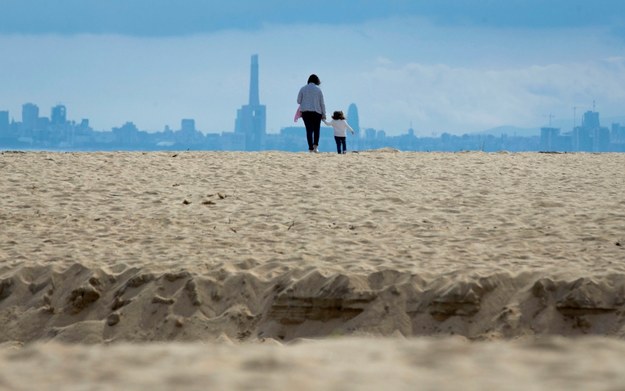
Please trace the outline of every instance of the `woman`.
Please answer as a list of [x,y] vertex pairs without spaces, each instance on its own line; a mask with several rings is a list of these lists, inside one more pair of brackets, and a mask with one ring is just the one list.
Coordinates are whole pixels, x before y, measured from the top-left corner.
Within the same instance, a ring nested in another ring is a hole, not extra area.
[[321,121],[326,119],[325,112],[325,106],[323,94],[319,87],[320,81],[317,75],[313,74],[308,77],[308,84],[300,89],[296,102],[300,105],[301,116],[305,124],[309,151],[310,152],[318,153],[318,146],[319,142]]

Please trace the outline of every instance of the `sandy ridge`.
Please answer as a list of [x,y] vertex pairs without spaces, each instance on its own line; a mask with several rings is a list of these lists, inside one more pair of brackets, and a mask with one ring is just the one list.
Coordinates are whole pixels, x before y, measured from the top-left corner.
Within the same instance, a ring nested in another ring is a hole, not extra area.
[[213,339],[223,333],[238,340],[353,334],[402,335],[461,334],[475,339],[538,334],[591,334],[622,335],[625,240],[625,185],[621,173],[625,158],[622,154],[397,153],[387,150],[344,155],[269,152],[255,153],[184,152],[174,153],[0,153],[0,189],[9,196],[0,199],[0,320],[6,326],[2,341],[68,340],[88,342]]
[[458,334],[474,339],[506,338],[544,334],[575,335],[592,334],[622,336],[625,330],[625,275],[617,274],[575,278],[547,277],[536,273],[479,275],[425,279],[415,275],[388,270],[367,275],[326,273],[316,270],[293,270],[271,279],[259,279],[253,271],[228,272],[221,270],[202,276],[185,271],[160,273],[131,269],[115,274],[91,269],[76,264],[63,271],[44,266],[23,268],[14,274],[0,279],[0,321],[5,327],[0,342],[12,341],[29,342],[40,340],[56,340],[88,343],[122,341],[214,340],[222,335],[240,341],[270,338],[285,341],[300,337],[319,337],[357,334],[418,336]]

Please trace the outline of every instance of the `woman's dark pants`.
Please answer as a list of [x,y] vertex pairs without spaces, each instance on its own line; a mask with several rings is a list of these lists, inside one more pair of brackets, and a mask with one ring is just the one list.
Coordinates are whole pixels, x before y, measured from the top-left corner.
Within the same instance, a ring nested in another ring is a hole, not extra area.
[[303,111],[302,114],[302,118],[304,122],[306,129],[307,140],[309,149],[311,151],[319,144],[320,132],[320,127],[322,116],[321,114],[313,111]]

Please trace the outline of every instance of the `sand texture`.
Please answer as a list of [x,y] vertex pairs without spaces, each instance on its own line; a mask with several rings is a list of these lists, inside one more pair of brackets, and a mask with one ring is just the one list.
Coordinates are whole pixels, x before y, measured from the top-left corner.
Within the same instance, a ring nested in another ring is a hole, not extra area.
[[[368,348],[397,361],[397,376],[414,364],[396,352],[397,341],[408,336],[408,350],[435,352],[442,342],[467,355],[504,355],[511,351],[532,374],[523,352],[541,349],[509,340],[539,336],[599,336],[603,338],[549,340],[563,356],[579,354],[594,343],[603,346],[615,342],[615,354],[625,349],[619,339],[625,332],[625,154],[454,153],[400,153],[389,149],[344,155],[270,152],[87,153],[3,152],[0,156],[0,313],[0,367],[26,351],[37,361],[54,368],[53,354],[81,362],[75,368],[87,369],[107,353],[131,361],[134,343],[169,342],[163,348],[174,362],[179,355],[211,364],[245,366],[244,351],[276,356],[279,364],[308,353],[322,361],[296,362],[294,371],[313,376],[331,363],[323,360],[322,351],[330,350],[340,362],[359,355],[364,369]],[[137,353],[145,362],[160,349],[158,345],[139,345]],[[274,379],[268,374],[269,389],[291,389],[288,378]],[[326,338],[314,343],[278,346],[302,338]],[[186,342],[215,343],[210,354]],[[454,334],[475,342],[429,338]],[[336,373],[324,386],[337,385],[343,375]],[[437,375],[433,374],[431,389],[441,389]],[[376,337],[370,345],[352,337]],[[29,358],[13,363],[18,372]],[[224,346],[218,341],[233,341],[235,346]],[[32,342],[31,348],[11,349]],[[476,363],[476,372],[488,369]]]
[[343,339],[302,342],[294,345],[257,344],[247,345],[170,343],[166,344],[93,346],[47,344],[30,346],[22,349],[0,349],[0,389],[20,391],[93,390],[298,390],[302,391],[325,390],[422,390],[427,391],[450,390],[476,391],[491,390],[580,390],[622,390],[625,383],[625,342],[596,338],[573,340],[558,338],[530,341],[467,342],[457,338],[434,339],[424,338],[407,340],[393,339]]

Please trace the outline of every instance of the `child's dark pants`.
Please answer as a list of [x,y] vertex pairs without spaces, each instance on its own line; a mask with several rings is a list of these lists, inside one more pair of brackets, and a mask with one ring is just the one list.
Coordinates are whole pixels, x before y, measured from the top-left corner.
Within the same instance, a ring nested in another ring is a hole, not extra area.
[[338,155],[339,154],[347,153],[346,152],[346,137],[344,137],[334,136],[337,148]]

